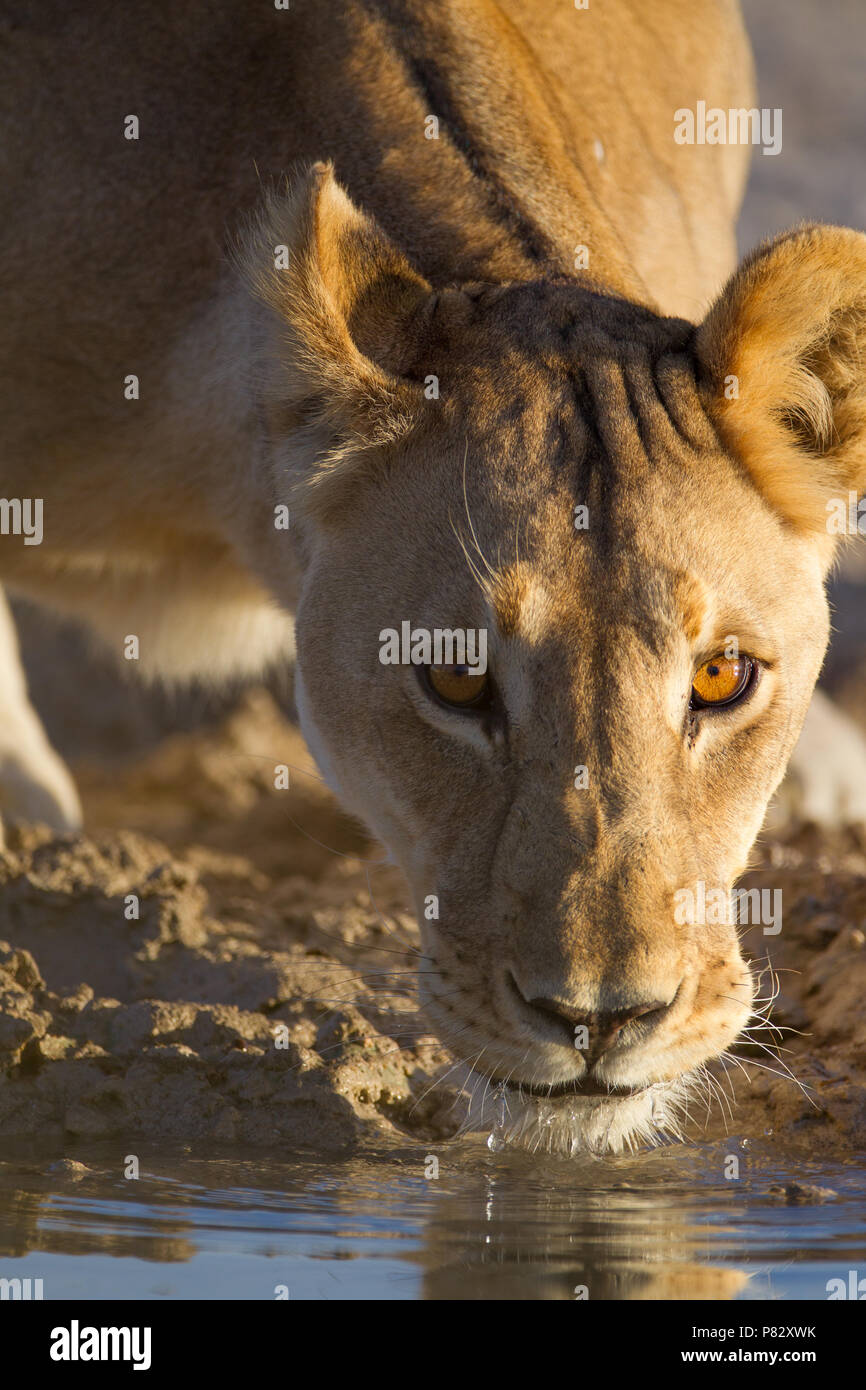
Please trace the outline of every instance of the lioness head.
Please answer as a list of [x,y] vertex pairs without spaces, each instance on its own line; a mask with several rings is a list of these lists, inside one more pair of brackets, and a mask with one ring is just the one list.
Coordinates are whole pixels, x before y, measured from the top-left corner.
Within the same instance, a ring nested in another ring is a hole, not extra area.
[[[479,1078],[476,1093],[504,1095],[505,1133],[557,1147],[615,1148],[672,1127],[690,1076],[729,1046],[750,1018],[754,990],[730,915],[677,910],[690,893],[728,892],[742,869],[802,724],[827,643],[828,502],[866,483],[866,236],[834,228],[806,227],[763,248],[742,266],[699,327],[572,282],[480,284],[433,291],[319,165],[286,203],[273,205],[261,229],[258,290],[279,317],[281,346],[267,391],[276,489],[294,483],[305,572],[297,625],[301,725],[332,786],[390,848],[410,880],[423,936],[420,991],[439,1035]],[[383,662],[383,633],[461,631],[486,634],[486,666],[433,657]],[[273,269],[273,246],[290,246],[288,270]]]

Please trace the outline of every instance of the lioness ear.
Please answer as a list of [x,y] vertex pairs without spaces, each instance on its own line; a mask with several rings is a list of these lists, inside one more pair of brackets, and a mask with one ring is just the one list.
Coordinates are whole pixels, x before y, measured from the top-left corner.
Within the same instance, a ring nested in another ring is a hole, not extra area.
[[757,489],[799,531],[827,533],[832,500],[866,489],[866,235],[847,229],[814,225],[786,234],[752,253],[737,270],[699,328],[696,344],[706,405],[727,448],[745,465]]
[[265,384],[267,402],[278,429],[314,424],[325,427],[333,445],[349,439],[358,445],[388,442],[404,431],[414,406],[423,398],[423,388],[402,373],[418,352],[432,290],[373,221],[356,208],[334,178],[333,165],[319,163],[301,176],[288,194],[270,199],[242,254],[243,266],[255,292],[277,315],[276,360]]

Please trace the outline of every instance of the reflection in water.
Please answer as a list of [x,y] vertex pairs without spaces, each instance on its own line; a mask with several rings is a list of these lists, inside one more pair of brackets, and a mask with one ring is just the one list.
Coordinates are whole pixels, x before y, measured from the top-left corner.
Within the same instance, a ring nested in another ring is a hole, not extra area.
[[735,1141],[620,1159],[542,1162],[522,1153],[491,1154],[480,1142],[439,1146],[434,1157],[417,1147],[391,1144],[341,1162],[295,1155],[199,1157],[181,1148],[140,1155],[141,1179],[123,1179],[123,1146],[75,1151],[86,1167],[4,1149],[0,1170],[0,1278],[45,1277],[45,1297],[195,1297],[272,1298],[283,1283],[291,1298],[568,1299],[635,1299],[826,1298],[826,1281],[866,1262],[864,1179],[855,1169],[796,1169],[797,1181],[836,1189],[836,1200],[785,1206],[768,1189],[791,1180],[791,1166],[782,1171],[778,1152],[744,1156],[739,1180],[726,1181],[722,1172]]
[[465,1191],[445,1195],[437,1205],[436,1220],[426,1230],[424,1297],[442,1299],[725,1299],[734,1297],[749,1280],[744,1270],[713,1263],[712,1242],[701,1225],[693,1226],[669,1194],[599,1185],[599,1172],[583,1173],[585,1187],[564,1186],[560,1172],[558,1185],[544,1188],[529,1176],[530,1187],[517,1188],[510,1177],[488,1176],[481,1225],[479,1206],[468,1223]]

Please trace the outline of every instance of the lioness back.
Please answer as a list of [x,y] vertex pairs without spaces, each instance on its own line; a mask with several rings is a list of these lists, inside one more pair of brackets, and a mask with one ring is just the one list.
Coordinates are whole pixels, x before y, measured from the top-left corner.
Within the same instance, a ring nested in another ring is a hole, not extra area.
[[[268,188],[304,161],[332,158],[342,183],[434,285],[573,272],[576,246],[587,245],[591,271],[672,311],[697,313],[730,268],[733,254],[732,219],[745,173],[743,148],[680,151],[672,142],[673,111],[711,90],[721,104],[749,102],[750,67],[736,8],[713,0],[670,0],[652,8],[619,0],[573,13],[555,0],[457,0],[439,5],[301,0],[287,10],[196,0],[179,7],[167,0],[118,9],[110,0],[72,0],[47,20],[41,6],[21,7],[0,26],[0,117],[6,130],[0,276],[4,308],[0,338],[6,488],[53,497],[70,518],[80,514],[82,490],[104,499],[80,526],[93,544],[123,523],[126,549],[136,544],[135,518],[145,498],[153,523],[141,546],[201,501],[200,455],[212,448],[194,404],[211,361],[183,361],[182,345],[193,326],[207,314],[228,271],[227,250]],[[132,410],[122,388],[130,372],[141,379],[140,399]],[[448,92],[435,64],[459,67],[462,81]]]

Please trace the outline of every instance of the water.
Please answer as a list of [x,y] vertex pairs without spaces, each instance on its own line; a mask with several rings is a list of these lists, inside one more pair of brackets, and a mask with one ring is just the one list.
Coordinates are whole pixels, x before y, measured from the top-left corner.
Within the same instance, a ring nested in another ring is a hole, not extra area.
[[[866,1277],[866,1174],[855,1165],[784,1164],[776,1140],[757,1151],[733,1141],[670,1149],[626,1159],[539,1160],[515,1151],[490,1151],[482,1138],[429,1149],[389,1143],[345,1160],[285,1155],[197,1155],[179,1147],[150,1152],[143,1146],[76,1148],[73,1156],[92,1171],[75,1172],[55,1154],[3,1148],[0,1166],[0,1278],[42,1278],[44,1298],[204,1299],[406,1299],[665,1299],[826,1299],[829,1278]],[[836,1199],[791,1205],[768,1194],[771,1185],[794,1182],[836,1189]],[[123,1158],[132,1151],[141,1159],[138,1181],[123,1178]],[[728,1154],[739,1158],[740,1179],[728,1182],[723,1175]]]
[[505,1131],[507,1111],[506,1093],[505,1086],[501,1085],[496,1090],[493,1097],[494,1111],[494,1119],[493,1128],[487,1139],[488,1149],[493,1153],[502,1152],[506,1147],[506,1142],[503,1136]]

